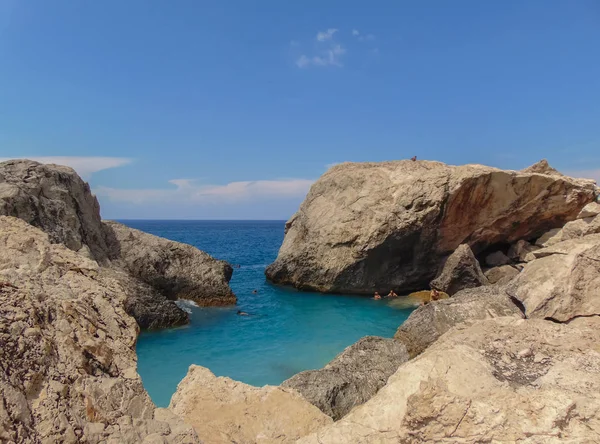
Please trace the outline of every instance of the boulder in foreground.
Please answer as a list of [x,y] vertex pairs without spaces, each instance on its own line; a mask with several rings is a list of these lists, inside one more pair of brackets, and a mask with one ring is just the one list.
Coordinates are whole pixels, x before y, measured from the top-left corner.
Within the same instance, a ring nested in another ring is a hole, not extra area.
[[405,346],[399,342],[391,339],[369,336],[361,339],[346,349],[322,369],[302,372],[283,382],[281,386],[292,388],[299,392],[312,404],[316,406],[326,414],[337,420],[344,416],[354,407],[362,404],[376,394],[379,389],[385,385],[388,379],[409,357]]
[[211,444],[240,443],[294,443],[301,437],[313,432],[324,426],[332,423],[331,419],[293,390],[270,386],[260,388],[254,387],[223,377],[217,377],[207,369],[199,366],[191,365],[188,373],[178,386],[177,391],[172,397],[169,409],[181,417],[195,428],[200,438]]
[[600,318],[580,318],[567,326],[540,320],[519,320],[512,318],[491,319],[457,327],[450,331],[420,356],[403,365],[374,397],[339,421],[299,441],[300,444],[381,443],[461,442],[466,443],[499,442],[557,443],[561,442],[580,443],[597,442],[600,428]]
[[382,288],[395,289],[397,293],[425,288],[435,276],[442,260],[463,243],[469,245],[476,255],[495,245],[507,245],[522,239],[535,238],[552,228],[560,227],[577,217],[583,207],[595,199],[597,191],[593,181],[566,177],[558,174],[545,164],[525,171],[506,171],[479,165],[452,166],[430,161],[396,161],[377,163],[346,163],[333,167],[314,184],[297,213],[287,222],[285,238],[276,261],[267,268],[266,275],[272,282],[292,285],[301,289],[329,292],[370,294]]

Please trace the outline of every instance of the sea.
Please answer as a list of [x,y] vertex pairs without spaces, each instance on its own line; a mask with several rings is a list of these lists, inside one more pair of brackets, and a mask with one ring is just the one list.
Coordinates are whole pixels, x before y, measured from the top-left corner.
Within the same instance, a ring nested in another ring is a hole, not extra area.
[[[236,266],[230,284],[238,299],[237,307],[200,308],[188,301],[178,301],[179,305],[190,313],[191,323],[182,327],[158,331],[141,332],[137,344],[138,370],[146,389],[157,406],[165,408],[191,363],[206,367],[218,376],[225,376],[254,386],[277,385],[300,371],[321,368],[347,347],[366,335],[391,337],[415,307],[389,300],[375,300],[365,296],[316,294],[274,285],[265,280],[264,270],[276,257],[284,235],[284,221],[192,221],[122,220],[125,225],[159,236],[192,245]],[[238,309],[247,312],[248,316],[237,315]]]

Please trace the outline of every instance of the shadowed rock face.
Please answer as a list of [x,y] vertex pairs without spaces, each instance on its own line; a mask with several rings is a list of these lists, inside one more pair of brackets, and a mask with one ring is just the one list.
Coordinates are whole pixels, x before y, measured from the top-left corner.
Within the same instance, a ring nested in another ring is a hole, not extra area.
[[423,288],[434,278],[441,261],[463,243],[468,244],[476,255],[495,244],[508,244],[524,238],[533,238],[576,217],[585,205],[595,199],[596,191],[593,181],[572,179],[555,173],[542,166],[531,172],[504,171],[479,165],[449,166],[438,162],[418,161],[399,161],[378,163],[347,163],[333,167],[314,184],[299,210],[286,224],[286,235],[276,261],[267,268],[266,277],[277,283],[325,292],[345,292],[369,294],[381,287],[405,291]]
[[123,305],[127,297],[119,280],[115,279],[111,271],[59,244],[53,244],[45,233],[17,218],[0,216],[0,441],[21,443],[88,442],[92,443],[103,442],[127,443],[152,442],[199,443],[195,432],[174,415],[158,412],[148,396],[136,371],[135,343],[139,329],[134,320],[124,312]]
[[283,382],[281,386],[292,388],[298,391],[311,403],[336,421],[348,413],[352,408],[365,402],[375,395],[380,388],[384,386],[388,379],[409,357],[405,346],[399,342],[389,339],[370,336],[362,339],[347,348],[326,366],[322,369],[302,372]]
[[468,245],[462,244],[451,254],[445,262],[441,272],[430,284],[430,287],[444,292],[451,296],[463,289],[479,287],[483,285],[488,285],[489,281],[483,273],[477,260]]

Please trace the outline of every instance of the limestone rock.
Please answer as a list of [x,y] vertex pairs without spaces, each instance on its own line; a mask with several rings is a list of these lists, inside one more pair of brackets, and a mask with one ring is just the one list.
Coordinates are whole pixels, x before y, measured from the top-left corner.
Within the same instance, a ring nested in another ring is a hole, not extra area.
[[455,326],[467,321],[509,316],[521,318],[524,316],[519,309],[510,299],[501,286],[487,286],[462,290],[450,299],[435,301],[414,310],[409,317],[399,328],[393,337],[405,344],[411,358],[421,353],[441,336]]
[[314,184],[299,210],[286,224],[286,235],[277,259],[266,271],[267,277],[277,283],[326,292],[345,292],[369,294],[382,287],[408,291],[426,287],[438,271],[440,263],[461,244],[468,244],[476,255],[497,244],[512,243],[520,239],[534,238],[577,217],[582,208],[597,197],[594,181],[570,178],[552,173],[505,171],[479,165],[449,166],[438,162],[420,161],[397,161],[377,163],[346,163],[333,167]]
[[553,228],[545,233],[536,240],[535,245],[541,247],[545,247],[553,245],[562,241],[562,228]]
[[457,327],[445,335],[420,356],[404,364],[371,400],[355,409],[343,419],[300,440],[300,444],[377,443],[440,443],[525,442],[534,444],[567,442],[572,443],[597,443],[600,433],[600,317],[580,319],[568,326],[540,320],[516,320],[512,318],[495,318]]
[[511,260],[515,261],[524,262],[528,262],[528,254],[534,251],[539,249],[541,247],[533,245],[525,240],[520,240],[515,243],[511,245],[508,251],[508,256]]
[[380,388],[384,386],[388,379],[409,357],[404,345],[392,339],[368,336],[348,347],[339,355],[322,369],[302,372],[283,382],[281,386],[295,389],[303,395],[307,400],[333,419],[338,420],[349,412],[352,408],[365,402],[377,393]]
[[293,390],[270,386],[260,388],[254,387],[223,377],[217,377],[207,369],[199,366],[191,365],[188,373],[178,386],[177,391],[172,397],[169,409],[181,417],[195,428],[200,438],[211,444],[230,443],[292,443],[301,437],[313,432],[324,426],[332,423],[331,419],[305,400],[302,396]]
[[441,273],[430,283],[430,287],[445,292],[451,296],[462,289],[478,287],[489,284],[488,280],[484,275],[477,260],[468,245],[462,244],[451,254],[445,262]]
[[590,217],[594,217],[598,215],[600,215],[600,203],[599,203],[595,201],[586,205],[577,216],[577,219],[585,219]]
[[584,316],[600,315],[600,235],[595,235],[561,243],[533,254],[543,255],[545,250],[547,255],[527,264],[519,276],[512,281],[507,288],[507,292],[514,298],[520,301],[525,309],[525,313],[528,318],[546,318],[558,321],[565,322],[577,317]]
[[568,222],[560,229],[551,230],[539,238],[536,242],[536,244],[544,247],[549,247],[564,241],[572,239],[580,238],[587,235],[600,233],[600,215],[583,218]]
[[122,310],[126,295],[120,283],[95,262],[68,249],[61,244],[52,244],[47,234],[17,218],[0,216],[0,355],[0,441],[21,443],[82,442],[137,443],[151,436],[161,438],[161,442],[188,443],[198,442],[195,432],[175,416],[163,421],[155,419],[155,407],[144,389],[136,368],[135,345],[139,326]]
[[56,165],[46,165],[27,160],[12,160],[0,163],[0,215],[12,216],[20,218],[46,232],[53,243],[62,243],[70,249],[76,251],[88,248],[92,257],[102,263],[109,259],[107,236],[101,223],[98,200],[92,195],[88,184],[81,179],[72,168]]
[[117,242],[116,247],[120,250],[113,255],[119,258],[119,264],[133,276],[158,290],[170,300],[183,299],[191,300],[202,306],[229,305],[236,303],[236,298],[228,284],[233,272],[232,267],[224,261],[217,260],[206,253],[192,246],[172,241],[133,229],[116,222],[108,221],[104,225],[113,233]]
[[495,267],[508,264],[511,262],[507,255],[506,255],[501,251],[496,251],[486,256],[485,261],[487,265],[491,267]]
[[485,270],[485,275],[488,280],[490,284],[504,285],[511,281],[513,278],[519,274],[519,270],[514,267],[510,265],[504,265],[492,268],[486,271]]
[[542,159],[542,160],[522,170],[523,173],[535,173],[548,175],[563,176],[559,171],[550,166],[546,159]]

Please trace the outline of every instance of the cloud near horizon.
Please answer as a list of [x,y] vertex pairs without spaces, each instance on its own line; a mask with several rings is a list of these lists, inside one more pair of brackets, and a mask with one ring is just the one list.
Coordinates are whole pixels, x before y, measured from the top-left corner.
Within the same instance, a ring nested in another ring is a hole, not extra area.
[[88,156],[22,156],[18,157],[0,157],[0,162],[18,159],[26,159],[45,164],[54,164],[67,166],[73,168],[83,179],[88,179],[95,173],[100,171],[119,167],[127,165],[133,162],[133,159],[128,158],[116,157]]
[[348,51],[342,45],[334,41],[334,34],[339,30],[336,28],[330,28],[325,31],[318,32],[316,36],[317,54],[312,56],[308,56],[305,54],[300,55],[295,62],[299,68],[306,68],[310,66],[328,66],[343,67],[341,57]]
[[270,199],[300,197],[304,197],[315,180],[302,179],[262,180],[233,182],[223,185],[200,185],[193,179],[175,179],[168,182],[176,188],[154,189],[123,189],[100,186],[93,189],[94,193],[99,197],[105,198],[113,202],[125,202],[135,204],[151,203],[155,204],[164,203],[171,204],[180,203],[199,204],[203,203],[214,204],[222,204],[253,201],[264,199]]

